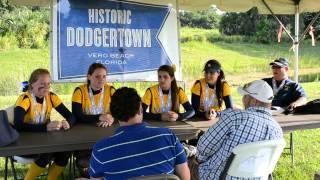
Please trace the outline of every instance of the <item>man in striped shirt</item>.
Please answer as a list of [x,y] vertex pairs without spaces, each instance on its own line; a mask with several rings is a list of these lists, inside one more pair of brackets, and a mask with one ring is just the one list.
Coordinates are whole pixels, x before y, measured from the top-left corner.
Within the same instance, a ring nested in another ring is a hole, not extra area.
[[[246,110],[232,110],[230,109],[223,111],[218,122],[214,126],[210,127],[206,133],[202,136],[200,138],[197,145],[197,150],[196,157],[199,164],[199,179],[218,180],[225,167],[228,157],[231,155],[232,151],[237,145],[251,142],[283,138],[282,130],[278,123],[273,119],[270,110],[273,93],[272,89],[264,80],[257,80],[247,84],[243,87],[239,87],[238,90],[239,94],[244,95],[242,100]],[[234,177],[227,177],[227,179],[237,179]]]
[[97,142],[93,148],[92,155],[90,162],[90,166],[89,173],[91,177],[102,177],[113,180],[120,179],[126,179],[132,177],[147,175],[164,174],[175,174],[184,180],[190,180],[190,174],[185,153],[183,148],[176,136],[168,128],[161,128],[151,127],[142,122],[143,118],[143,114],[140,97],[137,93],[135,89],[124,87],[117,90],[113,95],[111,99],[110,110],[113,117],[120,122],[120,126],[117,130],[115,135]]

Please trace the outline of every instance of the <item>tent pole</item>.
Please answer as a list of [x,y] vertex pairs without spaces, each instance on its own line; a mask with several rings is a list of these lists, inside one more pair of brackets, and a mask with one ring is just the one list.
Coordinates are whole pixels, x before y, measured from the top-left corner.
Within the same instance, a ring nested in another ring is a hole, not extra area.
[[299,5],[296,5],[295,10],[296,10],[295,15],[295,36],[294,40],[295,38],[294,45],[294,81],[298,83],[298,65],[299,49]]
[[291,39],[293,42],[295,41],[293,37],[292,37],[290,33],[280,20],[274,13],[270,7],[265,1],[266,0],[262,0],[262,1],[266,8],[267,8],[274,18],[282,27],[286,33]]
[[183,81],[182,66],[181,51],[181,43],[180,45],[181,39],[181,31],[180,33],[181,26],[180,17],[181,19],[180,15],[180,11],[179,0],[177,0],[175,1],[176,5],[176,12],[177,22],[178,43],[179,59],[179,72],[181,81]]
[[307,27],[304,32],[300,37],[299,40],[299,44],[301,42],[304,37],[309,31],[311,26],[313,26],[316,21],[320,15],[320,11],[315,15],[317,16],[314,16],[312,20]]

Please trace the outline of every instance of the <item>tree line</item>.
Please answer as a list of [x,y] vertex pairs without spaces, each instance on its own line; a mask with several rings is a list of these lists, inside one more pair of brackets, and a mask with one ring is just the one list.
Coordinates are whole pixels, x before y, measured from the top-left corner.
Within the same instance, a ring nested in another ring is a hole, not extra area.
[[[252,37],[256,42],[267,43],[276,42],[279,28],[279,25],[271,15],[259,15],[257,9],[254,8],[244,13],[224,13],[215,8],[211,8],[205,11],[188,12],[186,11],[179,11],[179,19],[182,27],[188,27],[210,29],[218,29],[222,36],[227,36],[238,35]],[[8,0],[0,0],[0,49],[6,49],[14,47],[27,48],[41,48],[48,45],[50,30],[50,8],[31,7],[16,7],[9,4]],[[279,16],[279,18],[292,34],[294,33],[294,16],[284,15]],[[316,13],[303,13],[300,19],[300,32],[302,32],[312,19]],[[316,38],[319,38],[320,29],[319,18],[314,25],[314,33]],[[283,33],[282,41],[290,41],[290,39]],[[308,33],[306,38],[309,38]]]

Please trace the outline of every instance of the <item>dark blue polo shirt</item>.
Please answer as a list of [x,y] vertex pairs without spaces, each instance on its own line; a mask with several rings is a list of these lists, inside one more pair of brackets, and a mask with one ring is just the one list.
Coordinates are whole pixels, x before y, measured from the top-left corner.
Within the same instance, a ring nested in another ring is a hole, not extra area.
[[[272,102],[272,106],[275,106],[286,107],[296,100],[301,97],[307,97],[305,92],[303,88],[300,85],[293,81],[289,79],[287,79],[286,81],[285,79],[285,84],[282,89],[280,89],[274,97],[273,101]],[[266,81],[271,87],[273,87],[272,82],[272,78],[266,78],[262,80]]]

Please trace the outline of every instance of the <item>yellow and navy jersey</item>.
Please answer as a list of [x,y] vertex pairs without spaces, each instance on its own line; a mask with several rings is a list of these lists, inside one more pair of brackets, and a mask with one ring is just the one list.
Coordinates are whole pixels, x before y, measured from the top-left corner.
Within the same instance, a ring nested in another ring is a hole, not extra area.
[[[196,95],[200,97],[200,105],[198,110],[203,112],[205,111],[205,107],[204,100],[205,102],[205,97],[206,91],[205,93],[206,86],[206,82],[204,78],[195,82],[191,90],[192,94]],[[224,81],[221,83],[223,84],[222,91],[222,96],[221,98],[232,95],[231,94],[231,89],[228,83]],[[222,103],[220,107],[219,105],[217,97],[216,95],[213,103],[212,101],[210,109],[211,108],[215,109],[217,111],[221,111],[222,109]],[[208,97],[211,97],[214,92],[214,89],[212,88],[208,88]]]
[[[78,103],[81,104],[82,108],[82,112],[87,115],[88,115],[92,114],[92,110],[90,98],[89,93],[89,85],[87,84],[83,84],[75,89],[75,90],[72,97],[72,102]],[[104,86],[103,103],[103,110],[102,114],[106,113],[110,113],[110,107],[111,97],[115,91],[115,89],[114,87],[107,84]],[[93,93],[93,96],[96,107],[98,107],[99,106],[100,98],[102,95],[101,91],[98,93]]]
[[[155,85],[149,88],[148,88],[144,95],[142,99],[142,102],[148,106],[149,106],[149,112],[154,113],[162,113],[161,101],[160,98],[158,89],[158,85]],[[181,87],[178,87],[178,90],[179,106],[180,104],[184,104],[189,101],[185,93]],[[164,92],[163,97],[164,104],[168,104],[168,94],[165,94]],[[171,110],[173,108],[171,107],[170,107]],[[172,102],[171,105],[172,106]]]
[[[34,102],[31,95],[29,91],[27,91],[19,96],[17,101],[16,102],[15,107],[18,107],[23,108],[26,113],[25,113],[23,121],[25,123],[32,124],[36,124],[36,116],[34,106]],[[50,121],[50,116],[52,109],[58,107],[62,102],[60,98],[55,94],[53,92],[49,92],[48,95],[47,95],[44,97],[46,101],[46,108],[44,122],[41,123],[46,124]],[[43,104],[41,103],[37,103],[37,106],[39,114],[43,113],[42,112]]]

